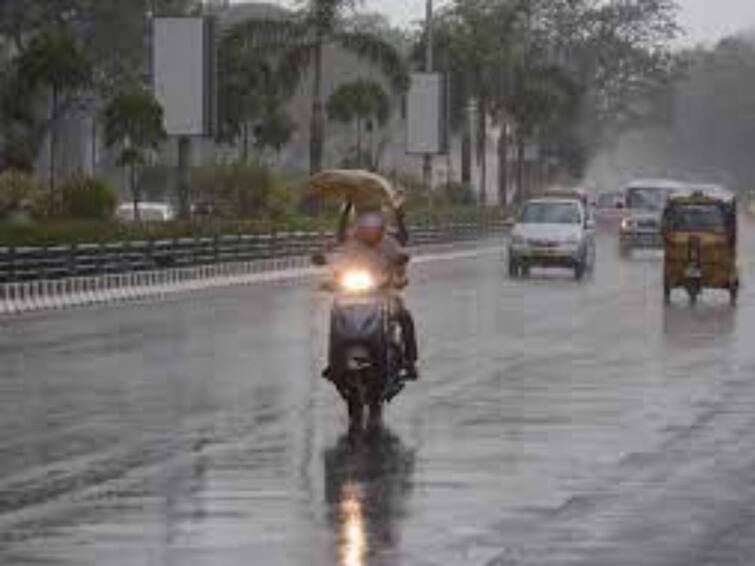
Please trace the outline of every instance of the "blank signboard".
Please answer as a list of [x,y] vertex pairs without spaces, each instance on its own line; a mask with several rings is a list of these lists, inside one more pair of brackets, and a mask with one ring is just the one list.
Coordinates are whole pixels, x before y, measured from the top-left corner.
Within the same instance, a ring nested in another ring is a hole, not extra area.
[[413,154],[438,154],[444,151],[445,140],[443,124],[444,120],[443,104],[444,84],[441,74],[431,73],[413,73],[411,77],[411,83],[407,98],[407,152]]
[[180,136],[197,136],[209,134],[210,126],[211,106],[210,102],[211,90],[210,54],[211,38],[207,21],[200,17],[167,17],[154,19],[154,42],[153,46],[154,92],[164,111],[165,130],[169,135]]

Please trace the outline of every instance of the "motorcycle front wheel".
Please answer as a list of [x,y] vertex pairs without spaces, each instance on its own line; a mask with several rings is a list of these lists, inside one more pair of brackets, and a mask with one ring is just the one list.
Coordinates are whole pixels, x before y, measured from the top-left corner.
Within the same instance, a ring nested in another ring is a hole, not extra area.
[[347,405],[349,421],[349,425],[351,429],[361,428],[363,426],[364,414],[364,406],[361,400],[352,398],[347,401]]

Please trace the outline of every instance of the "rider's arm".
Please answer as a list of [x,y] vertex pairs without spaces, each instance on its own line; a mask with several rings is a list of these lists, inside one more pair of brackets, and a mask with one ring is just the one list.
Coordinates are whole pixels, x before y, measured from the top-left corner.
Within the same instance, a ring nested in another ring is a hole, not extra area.
[[397,241],[403,246],[407,246],[409,239],[409,234],[405,222],[404,213],[402,209],[396,208],[395,215],[396,223],[398,230],[396,235]]
[[342,245],[346,240],[350,214],[353,207],[353,203],[347,202],[343,207],[340,215],[338,227],[336,235],[337,242]]

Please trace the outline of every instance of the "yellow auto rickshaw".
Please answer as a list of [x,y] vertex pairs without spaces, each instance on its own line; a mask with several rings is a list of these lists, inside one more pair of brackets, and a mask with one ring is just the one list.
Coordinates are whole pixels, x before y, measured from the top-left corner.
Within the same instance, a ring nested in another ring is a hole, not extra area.
[[694,305],[703,289],[720,289],[729,291],[731,305],[736,304],[740,283],[737,265],[737,208],[736,197],[731,193],[717,186],[698,186],[670,196],[663,213],[662,232],[665,253],[664,266],[664,300],[669,304],[673,288],[684,288],[689,296],[690,303]]

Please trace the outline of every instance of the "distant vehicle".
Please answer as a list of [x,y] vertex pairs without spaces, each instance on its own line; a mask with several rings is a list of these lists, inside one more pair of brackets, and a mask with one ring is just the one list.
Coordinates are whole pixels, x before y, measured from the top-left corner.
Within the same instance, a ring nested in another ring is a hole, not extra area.
[[642,248],[651,248],[660,249],[663,245],[661,234],[661,216],[668,199],[673,193],[684,190],[685,185],[675,180],[663,179],[643,179],[633,181],[624,188],[624,199],[625,207],[620,227],[619,240],[620,252],[622,256],[628,255],[633,249]]
[[662,228],[665,252],[664,261],[664,299],[668,304],[673,289],[680,287],[686,289],[691,304],[695,304],[700,293],[707,288],[728,290],[732,306],[737,300],[740,283],[737,265],[737,208],[736,197],[721,187],[712,185],[690,186],[686,191],[674,194],[669,200],[663,214]]
[[511,277],[526,276],[531,267],[560,267],[573,269],[576,280],[581,280],[587,270],[593,267],[595,259],[594,223],[581,199],[573,198],[558,198],[553,196],[529,200],[523,208],[520,216],[512,231],[512,235],[509,247],[509,273]]
[[624,214],[624,195],[620,192],[605,192],[598,195],[596,202],[595,213],[596,218],[599,223],[604,224],[616,225],[620,224]]
[[546,190],[543,197],[550,198],[563,198],[572,199],[572,198],[580,200],[587,211],[592,207],[592,198],[590,193],[585,189],[581,187],[574,187],[570,188],[560,187],[553,187]]
[[[170,204],[155,202],[139,202],[138,207],[140,221],[145,222],[168,222],[176,219],[176,215],[174,208]],[[116,218],[125,222],[131,222],[135,221],[134,208],[134,203],[123,203],[116,208]]]

